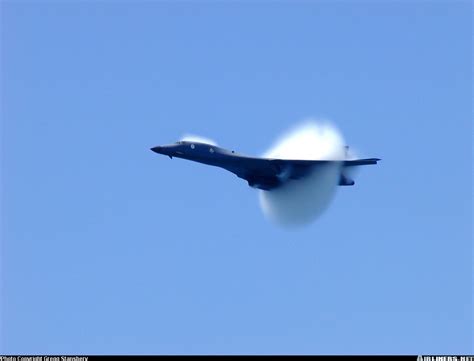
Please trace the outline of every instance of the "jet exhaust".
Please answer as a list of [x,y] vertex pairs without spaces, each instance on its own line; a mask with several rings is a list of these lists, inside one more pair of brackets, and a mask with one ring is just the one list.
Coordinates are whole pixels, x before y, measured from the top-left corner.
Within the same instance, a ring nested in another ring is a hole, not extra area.
[[[336,163],[320,166],[309,175],[301,179],[289,180],[285,185],[270,191],[259,190],[259,202],[264,215],[273,222],[286,227],[294,227],[310,223],[323,214],[330,204],[336,192],[341,174],[342,163]],[[341,133],[330,122],[309,120],[298,125],[284,134],[264,155],[264,157],[286,159],[325,160],[345,160],[353,157],[346,154],[345,143]]]

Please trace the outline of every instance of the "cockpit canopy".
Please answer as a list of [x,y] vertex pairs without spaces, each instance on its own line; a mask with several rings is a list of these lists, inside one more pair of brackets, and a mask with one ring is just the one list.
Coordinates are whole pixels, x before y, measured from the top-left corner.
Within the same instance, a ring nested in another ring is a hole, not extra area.
[[[212,154],[216,152],[216,151],[221,152],[223,151],[216,146],[215,145],[197,141],[185,140],[180,140],[175,143],[177,145],[189,147],[190,149],[194,150],[194,149],[202,151],[206,150],[210,153]],[[231,151],[232,154],[235,151]]]

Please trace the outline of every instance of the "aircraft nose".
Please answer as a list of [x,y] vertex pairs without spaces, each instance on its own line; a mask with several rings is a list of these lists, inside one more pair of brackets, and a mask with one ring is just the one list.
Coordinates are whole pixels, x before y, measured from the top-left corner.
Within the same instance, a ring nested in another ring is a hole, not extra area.
[[152,147],[151,150],[156,153],[161,153],[162,147],[160,146],[154,146],[156,147]]

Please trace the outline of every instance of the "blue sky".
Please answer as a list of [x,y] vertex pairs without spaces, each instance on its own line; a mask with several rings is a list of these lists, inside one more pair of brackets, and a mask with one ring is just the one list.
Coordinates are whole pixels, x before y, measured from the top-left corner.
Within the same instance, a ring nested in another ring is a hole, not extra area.
[[[120,2],[35,3],[4,1],[2,5],[1,97],[2,153],[1,353],[127,353],[131,354],[192,353],[304,353],[327,354],[378,353],[473,353],[472,202],[472,5],[468,2],[260,2]],[[230,173],[191,162],[157,156],[149,147],[175,141],[185,133],[201,134],[239,152],[259,155],[284,131],[306,117],[330,118],[342,131],[347,142],[366,156],[383,158],[379,165],[361,168],[354,187],[341,187],[326,214],[310,225],[290,232],[268,222],[259,209],[256,191]]]

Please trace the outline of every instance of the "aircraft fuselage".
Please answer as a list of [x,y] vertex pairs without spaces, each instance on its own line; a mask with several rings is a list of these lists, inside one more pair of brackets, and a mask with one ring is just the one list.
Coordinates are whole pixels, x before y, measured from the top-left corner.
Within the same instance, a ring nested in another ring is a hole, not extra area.
[[151,150],[159,154],[167,155],[171,158],[175,157],[189,160],[213,166],[220,167],[229,171],[246,180],[251,187],[258,188],[264,190],[270,190],[278,187],[291,180],[299,179],[314,171],[319,167],[337,164],[341,166],[341,172],[339,185],[353,185],[354,181],[345,176],[344,171],[344,167],[372,164],[376,164],[379,159],[375,158],[352,160],[293,160],[260,158],[245,156],[217,146],[200,142],[184,141],[180,141],[174,144],[153,147]]

